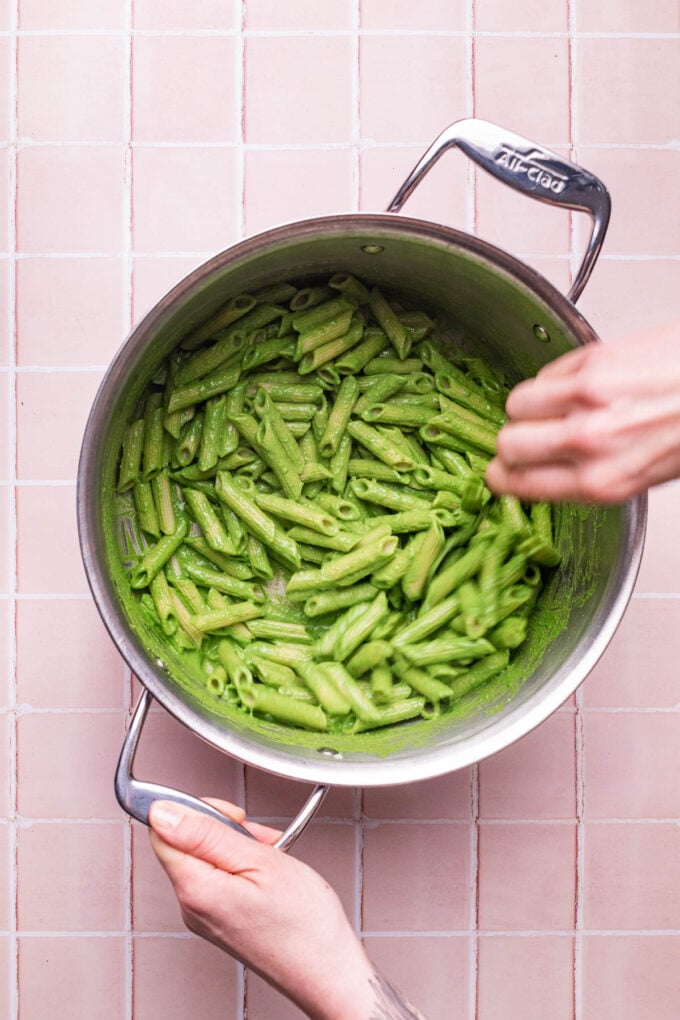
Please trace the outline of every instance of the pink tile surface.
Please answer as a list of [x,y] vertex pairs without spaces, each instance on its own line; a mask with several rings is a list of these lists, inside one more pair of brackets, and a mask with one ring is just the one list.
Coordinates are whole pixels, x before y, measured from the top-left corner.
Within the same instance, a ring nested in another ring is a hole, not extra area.
[[18,721],[18,770],[19,788],[18,809],[20,814],[28,818],[49,819],[120,819],[120,810],[114,798],[113,775],[123,737],[122,716],[119,712],[100,714],[81,712],[62,714],[41,713],[22,715]]
[[122,709],[124,703],[125,667],[122,659],[105,629],[93,604],[87,600],[66,598],[59,600],[21,600],[17,606],[17,698],[20,703],[41,709]]
[[475,48],[475,79],[476,115],[502,125],[512,125],[512,130],[533,140],[554,147],[569,140],[569,127],[568,49],[566,38],[477,37]]
[[[614,341],[677,316],[680,240],[677,218],[679,15],[675,1],[503,0],[344,0],[322,4],[304,0],[125,0],[0,0],[0,762],[0,1015],[11,1020],[189,1020],[197,1015],[255,1020],[299,1020],[303,1015],[261,980],[185,931],[173,893],[149,847],[145,827],[128,823],[113,798],[112,781],[130,696],[137,692],[89,597],[75,528],[75,459],[94,386],[130,328],[172,285],[218,250],[284,220],[356,209],[382,211],[430,142],[448,123],[475,113],[566,153],[602,178],[613,193],[613,216],[602,258],[578,306],[604,340]],[[678,484],[651,493],[648,538],[636,595],[615,638],[577,698],[519,743],[470,770],[398,788],[334,788],[295,851],[337,888],[353,923],[360,921],[369,953],[431,1020],[677,1020],[678,764]],[[566,293],[571,266],[586,243],[587,219],[535,204],[491,181],[454,150],[444,155],[403,212],[477,233],[528,262]],[[148,720],[135,768],[142,777],[243,803],[251,815],[286,823],[300,808],[310,788],[242,765],[198,740],[156,705]],[[19,890],[19,987],[17,992],[13,941],[15,884]],[[576,864],[577,811],[583,818]]]
[[587,680],[583,688],[584,705],[588,708],[626,707],[635,708],[675,708],[680,702],[680,681],[676,666],[680,655],[679,606],[676,599],[633,599],[616,634],[605,654]]
[[17,186],[18,248],[23,253],[80,252],[112,253],[121,250],[124,236],[122,212],[124,154],[122,148],[111,146],[94,147],[65,145],[58,147],[39,147],[22,149],[18,155]]
[[[71,485],[50,487],[42,486],[21,487],[17,491],[18,570],[18,589],[21,594],[86,594],[87,584],[79,550],[75,517],[75,487]],[[49,505],[49,527],[52,533],[59,536],[59,540],[49,544],[49,556],[45,555],[46,515]]]
[[[465,61],[465,42],[457,37],[419,36],[369,36],[362,36],[360,50],[361,84],[361,138],[381,142],[418,142],[429,144],[447,124],[465,115],[466,108]],[[409,74],[403,73],[408,66]]]
[[573,978],[573,940],[566,936],[533,935],[528,937],[481,937],[479,941],[479,981],[478,1020],[543,1020],[548,1017],[552,1020],[572,1020],[574,1015]]
[[[249,37],[246,43],[245,84],[248,100],[245,120],[246,140],[250,143],[280,144],[331,143],[344,141],[351,133],[351,114],[352,49],[349,38],[325,36],[318,37]],[[309,82],[315,80],[315,88],[310,91]]]
[[673,930],[676,926],[680,903],[680,830],[676,824],[617,823],[588,823],[585,834],[584,921],[587,928],[606,930]]
[[[404,206],[403,215],[428,219],[462,228],[466,227],[467,203],[467,168],[464,160],[452,153],[449,159],[443,158],[433,168]],[[422,146],[384,146],[363,148],[360,157],[361,210],[371,212],[384,211],[422,155]]]
[[150,148],[136,147],[133,157],[133,245],[136,252],[152,253],[164,251],[179,252],[201,251],[210,254],[223,248],[237,239],[239,218],[237,209],[236,158],[233,149],[192,147],[164,148]]
[[44,1016],[53,1015],[56,1002],[63,1016],[75,1020],[88,1020],[95,1015],[102,1020],[118,1020],[124,1015],[125,999],[126,946],[124,937],[93,938],[86,936],[37,936],[23,935],[20,940],[19,948],[20,1006],[22,1020],[43,1020]]
[[470,820],[472,816],[472,788],[473,778],[470,770],[466,769],[427,781],[386,787],[366,788],[363,794],[363,812],[369,819],[425,819]]
[[[125,267],[121,258],[82,259],[36,258],[31,257],[20,261],[17,267],[17,364],[36,366],[107,365],[122,341],[125,330],[123,304]],[[83,277],[87,278],[87,287],[83,288]]]
[[39,142],[54,141],[92,142],[97,141],[120,142],[124,137],[124,96],[120,87],[126,57],[124,37],[111,35],[49,35],[21,37],[19,44],[18,65],[18,124],[20,136]]
[[[337,150],[251,151],[246,154],[245,224],[247,234],[254,234],[288,221],[351,211],[353,207],[352,154],[349,149]],[[272,181],[276,181],[276,187],[272,188]]]
[[607,713],[592,711],[585,715],[585,767],[586,771],[585,810],[587,818],[650,818],[669,819],[680,815],[680,791],[677,781],[677,751],[680,734],[680,718],[677,713],[643,712]]
[[[579,140],[585,143],[614,143],[627,144],[634,140],[639,143],[662,144],[676,139],[680,120],[677,105],[666,100],[680,91],[680,67],[677,41],[672,39],[596,39],[582,39],[578,45],[576,70],[581,87],[577,106],[579,121]],[[640,77],[647,74],[649,67],[654,67],[655,73],[643,89],[639,87]]]
[[479,872],[479,928],[493,931],[550,930],[572,929],[574,921],[576,832],[574,825],[557,823],[487,824],[480,827]]
[[445,0],[422,0],[417,5],[405,0],[362,0],[360,7],[360,24],[362,29],[379,30],[383,29],[400,30],[463,31],[467,28],[464,5],[451,4]]
[[245,5],[245,28],[251,31],[296,31],[307,32],[315,30],[350,30],[352,23],[353,0],[336,0],[331,4],[320,4],[314,0],[289,0],[285,5],[273,0],[249,0]]
[[[21,480],[73,480],[76,476],[79,455],[88,415],[101,380],[101,372],[55,373],[28,373],[19,375],[17,381],[18,420],[17,477]],[[46,436],[49,428],[49,442]]]
[[18,866],[19,870],[18,903],[18,917],[21,928],[28,931],[121,931],[125,923],[124,862],[124,822],[117,821],[103,824],[36,823],[20,830],[18,836]]
[[238,984],[236,963],[225,958],[215,947],[193,937],[171,938],[137,937],[134,941],[134,970],[133,1007],[136,1020],[155,1020],[159,1015],[169,1020],[185,1020],[198,1012],[206,1017],[231,1016],[236,1014]]
[[[471,841],[470,826],[462,824],[425,825],[421,824],[383,823],[368,827],[365,832],[363,854],[364,879],[363,914],[363,929],[368,932],[381,932],[395,929],[403,931],[432,931],[468,929],[470,917],[470,875]],[[404,896],[404,878],[408,874],[408,895]]]
[[118,0],[101,0],[95,6],[88,0],[59,0],[58,4],[49,0],[21,0],[19,7],[19,27],[23,30],[39,31],[62,30],[123,30],[125,23],[125,12]]
[[220,0],[205,0],[199,5],[190,0],[135,0],[133,8],[133,24],[136,30],[157,31],[225,31],[235,29],[238,24],[237,13],[239,4]]
[[504,0],[476,0],[474,17],[476,30],[491,32],[531,32],[540,33],[565,32],[568,27],[568,10],[563,0],[525,0],[520,4],[511,4]]
[[584,1007],[589,1020],[607,1020],[614,1016],[619,1020],[636,1020],[648,1016],[660,1020],[675,1020],[680,993],[680,973],[677,967],[680,939],[677,935],[627,936],[606,937],[593,935],[584,939]]
[[555,714],[541,726],[506,750],[482,762],[479,768],[480,781],[479,812],[481,818],[498,819],[524,818],[529,819],[567,819],[574,818],[576,807],[575,758],[575,730],[573,714],[565,712]]
[[235,94],[236,81],[233,69],[236,55],[233,37],[140,35],[135,37],[133,51],[133,139],[138,142],[235,142],[240,114],[236,107]]
[[427,936],[395,938],[369,936],[364,941],[367,953],[380,972],[390,980],[397,981],[400,989],[429,1020],[447,1020],[454,1016],[467,1016],[470,1006],[470,940],[464,936],[441,938]]

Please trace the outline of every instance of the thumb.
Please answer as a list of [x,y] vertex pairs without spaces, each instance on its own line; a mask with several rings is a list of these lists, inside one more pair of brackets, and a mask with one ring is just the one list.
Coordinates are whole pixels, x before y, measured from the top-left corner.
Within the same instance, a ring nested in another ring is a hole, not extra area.
[[[259,861],[259,854],[266,850],[255,838],[251,839],[220,822],[200,812],[175,802],[161,800],[153,803],[149,812],[150,826],[163,843],[182,853],[228,873],[236,874],[248,869]],[[156,843],[156,851],[162,859],[162,848]]]

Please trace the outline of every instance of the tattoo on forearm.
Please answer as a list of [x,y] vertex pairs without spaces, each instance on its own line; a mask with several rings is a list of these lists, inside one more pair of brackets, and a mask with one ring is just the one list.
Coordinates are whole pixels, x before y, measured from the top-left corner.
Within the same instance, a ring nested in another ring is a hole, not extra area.
[[368,1020],[427,1020],[424,1016],[411,1005],[395,987],[388,982],[383,976],[376,972],[370,980],[370,985],[376,996],[376,1000]]

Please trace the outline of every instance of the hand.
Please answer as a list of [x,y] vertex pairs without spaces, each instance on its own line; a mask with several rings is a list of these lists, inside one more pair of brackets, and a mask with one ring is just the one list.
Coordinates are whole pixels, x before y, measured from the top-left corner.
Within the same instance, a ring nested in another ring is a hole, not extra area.
[[523,381],[511,393],[506,404],[510,421],[499,432],[496,456],[487,469],[487,483],[493,491],[511,493],[525,500],[572,501],[602,504],[619,503],[655,485],[680,476],[680,329],[676,324],[646,338],[636,338],[607,345],[593,344],[568,353],[543,368],[534,379]]
[[[208,816],[168,801],[155,802],[150,810],[151,844],[172,883],[187,927],[232,955],[267,980],[315,1020],[367,1020],[371,1017],[417,1020],[419,1015],[376,973],[354,933],[334,891],[313,869],[271,846],[280,834],[273,829],[245,821],[244,811],[228,803],[210,799],[212,805],[247,828],[257,838],[253,841]],[[392,1012],[374,1012],[386,1005]]]

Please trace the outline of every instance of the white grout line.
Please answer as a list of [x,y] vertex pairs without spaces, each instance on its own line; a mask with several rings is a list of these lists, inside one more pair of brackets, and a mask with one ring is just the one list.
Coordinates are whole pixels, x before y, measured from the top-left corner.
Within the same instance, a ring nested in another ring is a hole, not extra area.
[[[343,38],[353,35],[353,29],[246,29],[242,31],[238,27],[230,29],[133,29],[132,37],[151,38],[232,38],[242,35],[246,38]],[[362,36],[382,38],[410,38],[414,37],[437,38],[467,38],[468,30],[425,29],[403,28],[392,29],[384,28],[370,29],[364,28],[358,33]],[[127,30],[105,29],[23,29],[17,32],[18,38],[89,37],[127,37]],[[577,31],[576,36],[586,39],[680,40],[680,32],[607,32]],[[552,39],[567,38],[569,33],[565,31],[500,31],[478,30],[474,33],[476,37],[513,40],[524,39]],[[12,32],[0,31],[0,38],[10,36]]]
[[352,162],[352,199],[354,211],[359,211],[361,207],[361,153],[362,149],[361,128],[361,99],[360,76],[361,51],[360,42],[361,0],[354,0],[352,8],[352,49],[351,90],[352,138],[351,142]]
[[[185,140],[179,139],[164,141],[131,140],[129,147],[133,150],[206,150],[210,149],[233,150],[237,155],[241,149],[250,152],[314,152],[385,149],[409,149],[424,150],[432,139],[412,140],[378,140],[371,138],[358,137],[348,141],[326,141],[322,139],[288,143],[202,140]],[[94,141],[83,139],[65,141],[57,139],[22,139],[17,140],[15,148],[20,151],[31,149],[65,149],[128,148],[127,144],[115,139]],[[586,142],[581,148],[596,151],[624,151],[677,152],[680,147],[678,140],[674,139],[665,142]],[[569,149],[571,143],[562,139],[546,139],[542,144],[549,149]],[[468,49],[468,53],[474,46],[470,38]],[[84,256],[89,257],[95,253],[86,252]],[[0,150],[9,146],[0,143]]]

